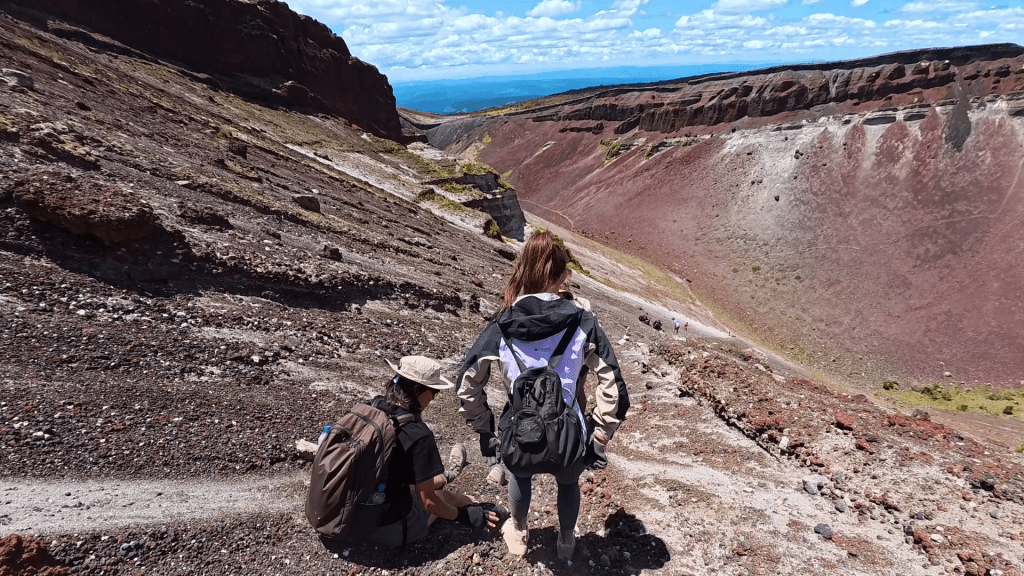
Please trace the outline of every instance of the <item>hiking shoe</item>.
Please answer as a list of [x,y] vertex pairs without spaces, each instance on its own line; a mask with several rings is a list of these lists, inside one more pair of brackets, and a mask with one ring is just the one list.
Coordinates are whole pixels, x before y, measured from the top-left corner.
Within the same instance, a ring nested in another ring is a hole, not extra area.
[[501,532],[508,549],[509,553],[519,556],[525,555],[527,548],[527,542],[529,533],[526,519],[520,520],[511,517],[501,526]]
[[576,539],[574,534],[571,534],[569,542],[563,542],[561,535],[559,535],[556,544],[557,554],[558,558],[562,560],[571,561],[576,545]]
[[492,483],[494,483],[500,486],[505,486],[508,482],[507,476],[504,468],[501,464],[497,464],[492,466],[488,474],[487,479]]
[[450,453],[448,463],[448,470],[454,471],[458,475],[466,465],[468,462],[467,450],[463,444],[460,443],[453,446]]

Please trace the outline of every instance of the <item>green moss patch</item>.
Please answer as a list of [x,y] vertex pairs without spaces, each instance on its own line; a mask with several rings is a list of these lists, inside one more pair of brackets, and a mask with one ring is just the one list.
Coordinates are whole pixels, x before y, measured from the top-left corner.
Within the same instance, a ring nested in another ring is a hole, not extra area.
[[1010,390],[1001,390],[962,388],[934,383],[916,390],[911,388],[902,386],[894,381],[888,381],[883,384],[884,395],[894,400],[901,401],[913,406],[928,406],[942,409],[985,413],[995,416],[1004,416],[1020,418],[1024,411],[1024,389]]
[[424,189],[415,196],[416,202],[430,202],[448,210],[456,212],[462,212],[470,210],[457,202],[435,192],[431,189]]
[[490,219],[485,222],[484,227],[484,233],[487,237],[498,240],[502,240],[502,235],[499,226],[495,220]]
[[616,139],[604,139],[599,142],[599,149],[605,151],[605,158],[606,162],[610,162],[614,160],[623,153],[624,143]]
[[488,165],[480,162],[472,161],[468,161],[461,165],[462,173],[476,175],[482,175],[490,173],[497,173],[494,169]]

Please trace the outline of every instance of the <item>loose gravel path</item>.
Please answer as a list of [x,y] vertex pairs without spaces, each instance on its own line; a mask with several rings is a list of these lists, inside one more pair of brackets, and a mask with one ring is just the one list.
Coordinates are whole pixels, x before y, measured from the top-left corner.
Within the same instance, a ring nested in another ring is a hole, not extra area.
[[13,533],[52,535],[110,529],[121,526],[178,522],[199,519],[211,521],[221,517],[258,512],[272,513],[300,510],[304,502],[300,497],[306,475],[293,473],[267,478],[242,478],[214,481],[120,481],[0,482],[0,537]]

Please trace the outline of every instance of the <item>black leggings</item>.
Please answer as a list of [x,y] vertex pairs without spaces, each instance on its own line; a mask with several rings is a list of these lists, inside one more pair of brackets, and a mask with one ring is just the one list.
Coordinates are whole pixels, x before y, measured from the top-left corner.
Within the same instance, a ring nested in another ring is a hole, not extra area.
[[[582,460],[571,468],[562,471],[554,475],[558,486],[557,499],[557,507],[559,522],[559,528],[565,540],[575,529],[579,513],[580,503],[580,490],[578,480],[584,468]],[[512,517],[521,522],[527,517],[531,501],[532,491],[532,476],[522,477],[514,476],[509,485],[509,491],[510,513]]]

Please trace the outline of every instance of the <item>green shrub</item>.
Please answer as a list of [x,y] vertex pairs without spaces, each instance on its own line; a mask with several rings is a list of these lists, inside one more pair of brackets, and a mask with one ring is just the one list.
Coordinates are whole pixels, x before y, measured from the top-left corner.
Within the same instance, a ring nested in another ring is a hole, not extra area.
[[1024,444],[1022,444],[1016,451],[1016,452],[1024,454]]
[[900,387],[897,381],[890,380],[883,382],[883,389],[889,391],[896,390]]
[[961,404],[960,406],[959,404],[958,410],[964,412],[968,411],[969,407],[967,404]]
[[468,161],[461,165],[462,173],[468,174],[481,175],[496,172],[493,168],[483,163],[474,161]]
[[617,158],[622,152],[623,143],[619,141],[614,141],[608,148],[606,152],[606,161],[610,162]]
[[953,396],[951,392],[947,391],[943,391],[941,395],[941,398],[946,401],[950,402],[953,400]]
[[483,144],[489,144],[493,141],[489,134],[485,134],[482,140]]
[[761,271],[761,267],[759,266],[753,266],[751,269],[753,273],[757,273]]
[[1014,408],[1012,405],[1008,405],[1006,406],[1005,406],[1002,412],[1005,415],[1010,415],[1012,416],[1014,412]]
[[488,219],[484,225],[484,233],[487,237],[498,240],[502,240],[502,236],[499,225],[497,223],[494,219]]
[[232,131],[229,127],[221,126],[218,131],[216,136],[218,137],[229,138],[233,135]]

